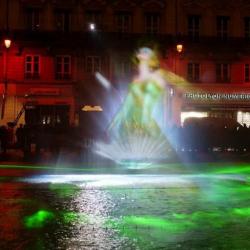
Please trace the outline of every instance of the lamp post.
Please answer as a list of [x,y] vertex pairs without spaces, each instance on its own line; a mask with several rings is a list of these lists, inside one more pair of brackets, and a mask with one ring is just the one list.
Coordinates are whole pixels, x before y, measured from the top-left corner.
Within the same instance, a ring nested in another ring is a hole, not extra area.
[[173,101],[174,101],[173,99],[175,94],[175,90],[178,83],[178,72],[177,68],[180,68],[178,67],[177,67],[181,54],[183,53],[184,47],[182,43],[178,42],[176,45],[175,49],[171,50],[173,51],[172,58],[173,71],[174,75],[173,82],[174,80],[174,85],[170,85],[168,88],[168,92],[167,101],[168,99],[167,107],[168,105],[167,111],[167,115],[169,123],[170,124],[172,123],[173,115],[173,106],[174,108]]
[[[4,54],[4,62],[3,71],[4,69],[3,76],[3,87],[2,100],[1,115],[1,119],[5,118],[4,117],[5,111],[5,107],[7,95],[8,87],[8,55],[9,49],[11,45],[11,39],[8,37],[6,37],[4,40],[4,47],[5,45]],[[6,32],[7,36],[9,35],[9,0],[7,0],[5,1],[6,15],[6,24],[5,22],[6,28]]]
[[5,111],[5,106],[7,97],[8,89],[8,56],[10,46],[12,41],[8,38],[4,39],[5,52],[4,53],[4,76],[3,80],[4,86],[2,96],[2,102],[1,119],[5,118],[4,117]]
[[4,42],[6,49],[9,49],[11,45],[11,41],[12,42],[9,38],[6,38],[4,41]]
[[177,42],[176,49],[178,53],[182,53],[183,49],[183,44],[179,43],[178,44]]

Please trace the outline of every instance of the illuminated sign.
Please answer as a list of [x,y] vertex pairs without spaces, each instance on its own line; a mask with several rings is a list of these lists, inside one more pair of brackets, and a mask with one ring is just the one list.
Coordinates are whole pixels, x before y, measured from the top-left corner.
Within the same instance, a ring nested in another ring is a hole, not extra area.
[[250,93],[211,93],[193,92],[187,92],[189,93],[185,93],[184,95],[186,99],[201,100],[245,100],[249,101],[250,99]]
[[82,111],[89,112],[99,112],[103,111],[102,107],[100,106],[95,106],[85,105],[82,109]]

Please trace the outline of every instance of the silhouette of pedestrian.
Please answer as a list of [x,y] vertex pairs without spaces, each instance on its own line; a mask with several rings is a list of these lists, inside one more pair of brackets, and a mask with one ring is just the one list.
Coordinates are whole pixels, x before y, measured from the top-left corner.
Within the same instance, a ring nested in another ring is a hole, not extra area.
[[16,133],[15,133],[17,141],[17,148],[23,148],[24,144],[24,129],[23,124],[20,124],[18,128],[16,129]]
[[0,128],[0,132],[1,148],[1,153],[5,156],[7,151],[8,139],[8,131],[6,126],[2,125]]

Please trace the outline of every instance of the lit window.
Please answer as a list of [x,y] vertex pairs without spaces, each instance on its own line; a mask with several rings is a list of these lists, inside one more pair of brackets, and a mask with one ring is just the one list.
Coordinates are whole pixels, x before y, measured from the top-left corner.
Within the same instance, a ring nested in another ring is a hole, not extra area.
[[248,41],[250,38],[250,17],[245,17],[244,20],[244,29],[245,37]]
[[36,55],[27,55],[25,59],[25,78],[28,79],[39,79],[40,71],[40,56]]
[[115,68],[115,72],[118,77],[123,77],[130,76],[130,75],[132,71],[132,63],[128,60],[124,59],[120,59],[115,66],[116,66]]
[[223,40],[226,40],[228,37],[229,21],[229,17],[227,16],[217,16],[217,37]]
[[70,25],[71,17],[70,12],[71,11],[62,9],[63,10],[56,10],[55,13],[55,21],[56,29],[59,31],[65,32],[69,32],[70,30]]
[[189,81],[197,82],[200,81],[200,64],[198,63],[188,63],[187,72],[187,77]]
[[101,57],[99,56],[87,56],[86,59],[86,72],[90,73],[101,72]]
[[56,60],[55,64],[56,70],[55,78],[58,80],[67,80],[71,78],[71,57],[66,55],[67,56],[56,56],[55,60]]
[[158,13],[146,13],[145,16],[145,32],[151,34],[156,34],[160,32],[160,14]]
[[208,113],[206,112],[202,112],[190,111],[188,112],[181,112],[181,125],[183,126],[185,120],[189,118],[201,118],[208,117]]
[[117,31],[123,33],[127,33],[131,31],[132,16],[130,12],[118,12],[116,15],[116,23]]
[[230,65],[226,63],[218,63],[220,64],[216,64],[216,81],[219,82],[230,82]]
[[249,127],[250,125],[250,112],[244,112],[238,111],[237,114],[237,122],[241,124],[241,125],[245,125],[244,124]]
[[244,70],[245,74],[245,82],[249,82],[250,80],[250,71],[249,64],[245,64],[245,72]]
[[209,113],[209,117],[217,118],[221,118],[232,119],[234,118],[234,114],[233,112],[225,111],[221,112],[217,111],[213,111]]
[[191,38],[193,40],[197,41],[199,39],[200,23],[200,16],[196,15],[191,15],[189,16],[188,17],[188,34],[189,38]]
[[28,9],[27,10],[26,14],[27,28],[31,31],[38,31],[40,27],[40,9],[34,8],[30,8]]

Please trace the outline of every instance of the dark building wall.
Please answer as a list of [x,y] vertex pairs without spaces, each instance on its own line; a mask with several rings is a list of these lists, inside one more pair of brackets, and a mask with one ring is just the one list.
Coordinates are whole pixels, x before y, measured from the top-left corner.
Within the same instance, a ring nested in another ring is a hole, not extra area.
[[[181,76],[195,86],[210,85],[212,90],[213,85],[221,84],[221,90],[230,88],[230,84],[238,86],[239,92],[243,84],[245,88],[250,84],[245,81],[245,64],[250,64],[250,51],[247,33],[249,28],[246,20],[250,15],[250,6],[247,2],[236,1],[162,0],[139,1],[133,0],[108,1],[102,0],[91,1],[81,0],[76,1],[45,0],[10,0],[8,13],[6,6],[7,1],[0,1],[0,20],[1,38],[3,39],[8,29],[13,42],[9,51],[8,68],[8,75],[9,81],[19,93],[13,91],[12,96],[24,95],[28,85],[33,88],[37,86],[40,88],[57,87],[61,92],[65,92],[64,86],[71,88],[71,103],[75,103],[72,112],[76,110],[81,114],[81,108],[83,104],[94,104],[106,98],[105,92],[95,79],[93,73],[98,70],[118,88],[126,88],[136,69],[133,63],[133,54],[138,47],[143,46],[159,47],[162,64],[167,69]],[[71,74],[70,79],[60,80],[55,79],[55,58],[59,55],[69,55],[71,59]],[[25,59],[26,55],[40,55],[40,78],[35,80],[25,80]],[[228,64],[229,77],[228,82],[219,81],[216,76],[216,64]],[[218,37],[218,17],[226,17],[227,27],[227,38]],[[190,63],[199,64],[199,78],[196,82],[188,77],[188,68]],[[89,21],[96,21],[97,29],[93,34],[88,28]],[[6,49],[1,45],[0,66],[4,64]],[[176,53],[176,42],[180,42],[185,46],[182,53]],[[196,29],[199,35],[197,40],[189,34]],[[99,65],[96,69],[89,66],[96,59]],[[0,78],[2,83],[4,75],[0,69]],[[57,97],[49,97],[58,103]],[[199,20],[197,25],[192,17]],[[128,68],[130,70],[124,70],[124,65]],[[7,28],[7,14],[9,15]]]

